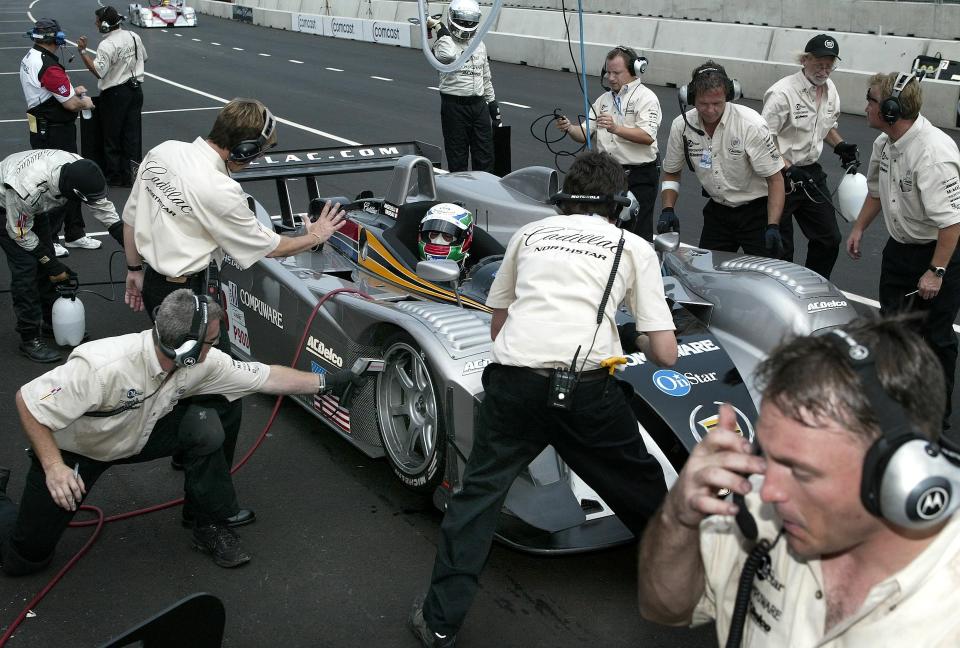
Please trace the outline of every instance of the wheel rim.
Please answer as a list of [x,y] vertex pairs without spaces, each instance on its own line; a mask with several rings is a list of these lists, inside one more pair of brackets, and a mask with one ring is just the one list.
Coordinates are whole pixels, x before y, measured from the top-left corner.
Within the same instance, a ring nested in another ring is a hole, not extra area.
[[426,469],[435,451],[439,432],[436,396],[428,369],[418,350],[403,342],[391,346],[385,354],[385,371],[378,377],[377,392],[378,415],[385,449],[396,467],[406,474],[417,475]]

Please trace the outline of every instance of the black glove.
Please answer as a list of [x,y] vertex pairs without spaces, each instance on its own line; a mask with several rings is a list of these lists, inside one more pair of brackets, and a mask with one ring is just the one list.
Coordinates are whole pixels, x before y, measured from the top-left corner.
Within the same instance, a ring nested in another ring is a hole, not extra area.
[[845,169],[853,165],[859,165],[859,154],[857,145],[848,143],[841,141],[834,148],[834,152],[839,156],[841,165]]
[[109,235],[116,240],[122,249],[124,246],[123,225],[123,221],[119,221],[109,227],[108,230]]
[[782,256],[784,249],[784,244],[781,235],[779,224],[767,224],[764,236],[764,246],[770,258],[778,259]]
[[784,174],[785,178],[788,182],[799,183],[808,181],[813,182],[813,177],[803,168],[793,165],[784,170]]
[[503,126],[502,116],[500,110],[499,105],[497,101],[492,101],[487,104],[490,117],[492,121],[492,125],[494,128]]
[[674,208],[668,207],[662,209],[662,210],[657,223],[657,233],[662,234],[668,232],[675,232],[679,233],[679,229],[680,225],[678,217],[676,216]]
[[332,393],[338,397],[342,396],[348,385],[352,384],[355,388],[359,388],[366,384],[367,376],[358,376],[348,369],[322,374],[324,381],[324,387],[319,390],[318,394],[328,393]]
[[442,21],[437,29],[437,38],[438,40],[444,36],[450,36],[452,37],[450,32],[447,26]]
[[639,351],[636,342],[638,335],[635,322],[630,322],[618,325],[617,329],[622,349],[625,354],[630,354]]

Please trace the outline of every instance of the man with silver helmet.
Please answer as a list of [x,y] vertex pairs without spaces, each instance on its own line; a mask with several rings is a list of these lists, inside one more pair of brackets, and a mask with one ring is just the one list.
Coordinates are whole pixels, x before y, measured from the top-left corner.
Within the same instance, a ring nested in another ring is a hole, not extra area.
[[[466,171],[470,160],[474,171],[493,171],[493,136],[491,124],[496,128],[503,125],[493,86],[485,45],[481,41],[473,53],[458,70],[440,74],[441,124],[448,167],[451,172]],[[481,13],[477,0],[452,0],[449,6],[446,24],[431,18],[426,22],[429,28],[438,30],[433,52],[439,62],[446,64],[453,62],[466,50],[480,23]]]
[[453,203],[441,203],[430,208],[421,221],[418,240],[418,252],[420,260],[452,260],[462,267],[468,257],[474,230],[474,220],[470,211]]

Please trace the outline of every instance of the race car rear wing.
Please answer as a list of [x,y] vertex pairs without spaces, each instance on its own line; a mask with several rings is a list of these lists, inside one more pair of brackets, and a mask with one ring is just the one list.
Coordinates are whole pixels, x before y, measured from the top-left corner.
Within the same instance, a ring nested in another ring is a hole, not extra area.
[[399,159],[406,155],[421,156],[428,159],[435,167],[441,162],[441,150],[438,146],[418,141],[364,145],[349,148],[337,147],[283,151],[271,151],[242,170],[231,174],[232,178],[240,182],[275,180],[281,211],[281,223],[284,228],[294,228],[293,210],[286,181],[291,178],[304,179],[310,199],[321,197],[316,177],[337,174],[390,170],[396,166]]

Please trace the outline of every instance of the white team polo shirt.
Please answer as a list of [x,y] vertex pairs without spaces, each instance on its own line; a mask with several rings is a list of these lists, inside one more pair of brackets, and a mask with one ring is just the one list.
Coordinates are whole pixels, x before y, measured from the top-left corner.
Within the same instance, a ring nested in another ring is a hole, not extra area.
[[[624,246],[613,287],[605,307],[603,322],[597,331],[596,316],[607,283],[622,230],[598,216],[574,215],[556,215],[525,225],[512,236],[486,301],[491,308],[508,309],[508,316],[494,343],[492,358],[499,364],[537,368],[569,367],[577,348],[581,347],[577,362],[578,368],[585,359],[584,370],[597,369],[604,358],[623,355],[614,317],[619,304],[625,301],[629,312],[635,316],[639,332],[675,329],[665,297],[657,256],[650,244],[629,231],[623,231]],[[596,339],[590,351],[595,330]]]
[[[656,139],[662,116],[659,100],[655,94],[641,83],[639,78],[620,88],[620,93],[605,92],[594,102],[589,125],[591,136],[595,138],[598,150],[611,154],[618,163],[625,165],[637,165],[653,162],[657,159],[658,147]],[[652,137],[654,141],[651,145],[645,145],[630,141],[596,126],[597,116],[612,114],[616,124],[632,128],[640,128]]]
[[867,174],[869,195],[880,199],[886,226],[892,238],[904,244],[922,244],[937,240],[939,230],[960,222],[960,154],[956,143],[942,131],[934,126],[920,114],[916,121],[896,143],[883,133],[874,142]]
[[134,228],[137,249],[149,265],[160,274],[176,277],[205,270],[212,258],[221,265],[225,251],[245,269],[273,251],[280,242],[280,235],[260,223],[248,206],[246,196],[240,184],[229,176],[224,162],[201,136],[191,143],[169,140],[151,150],[140,165],[128,200],[123,211],[123,221]]
[[[800,561],[789,552],[784,537],[775,545],[755,579],[742,642],[744,648],[794,647],[799,648],[840,648],[887,647],[944,648],[957,646],[960,639],[960,617],[956,614],[960,600],[960,515],[955,515],[932,543],[906,567],[873,587],[856,613],[840,622],[825,634],[826,594],[819,560]],[[717,636],[722,646],[728,636],[740,573],[749,551],[732,516],[710,516],[700,525],[700,550],[705,569],[705,591],[694,612],[693,625],[716,619]],[[759,537],[773,541],[781,524],[771,505],[760,505],[757,485],[746,498],[749,508],[756,513]]]
[[144,78],[144,63],[148,56],[139,35],[131,31],[117,29],[108,33],[99,45],[94,62],[94,67],[99,75],[98,88],[102,91],[125,83],[132,78],[142,82]]
[[[685,125],[682,115],[675,118],[671,126],[666,155],[662,167],[665,172],[676,173],[685,169],[683,139],[688,139],[690,160],[702,186],[715,202],[732,208],[768,195],[766,179],[784,167],[783,161],[774,143],[766,122],[756,111],[744,106],[728,102],[713,137],[706,134],[701,136]],[[704,130],[695,108],[687,112],[687,118],[694,127]]]
[[[111,461],[135,455],[143,449],[157,421],[173,410],[180,399],[203,394],[219,394],[231,401],[258,391],[269,377],[270,367],[261,363],[236,361],[216,348],[210,348],[204,361],[190,367],[178,368],[168,375],[160,366],[151,330],[98,340],[78,346],[70,355],[66,363],[44,374],[23,386],[20,391],[28,410],[43,425],[51,429],[58,448],[102,461]],[[86,412],[106,412],[124,410],[114,415],[98,417],[84,416]]]
[[819,106],[817,102],[817,87],[806,78],[805,73],[801,70],[796,73],[781,79],[768,89],[764,96],[762,115],[775,138],[781,155],[793,164],[801,166],[816,163],[821,156],[824,138],[831,129],[836,127],[840,112],[839,95],[832,80],[827,79]]

